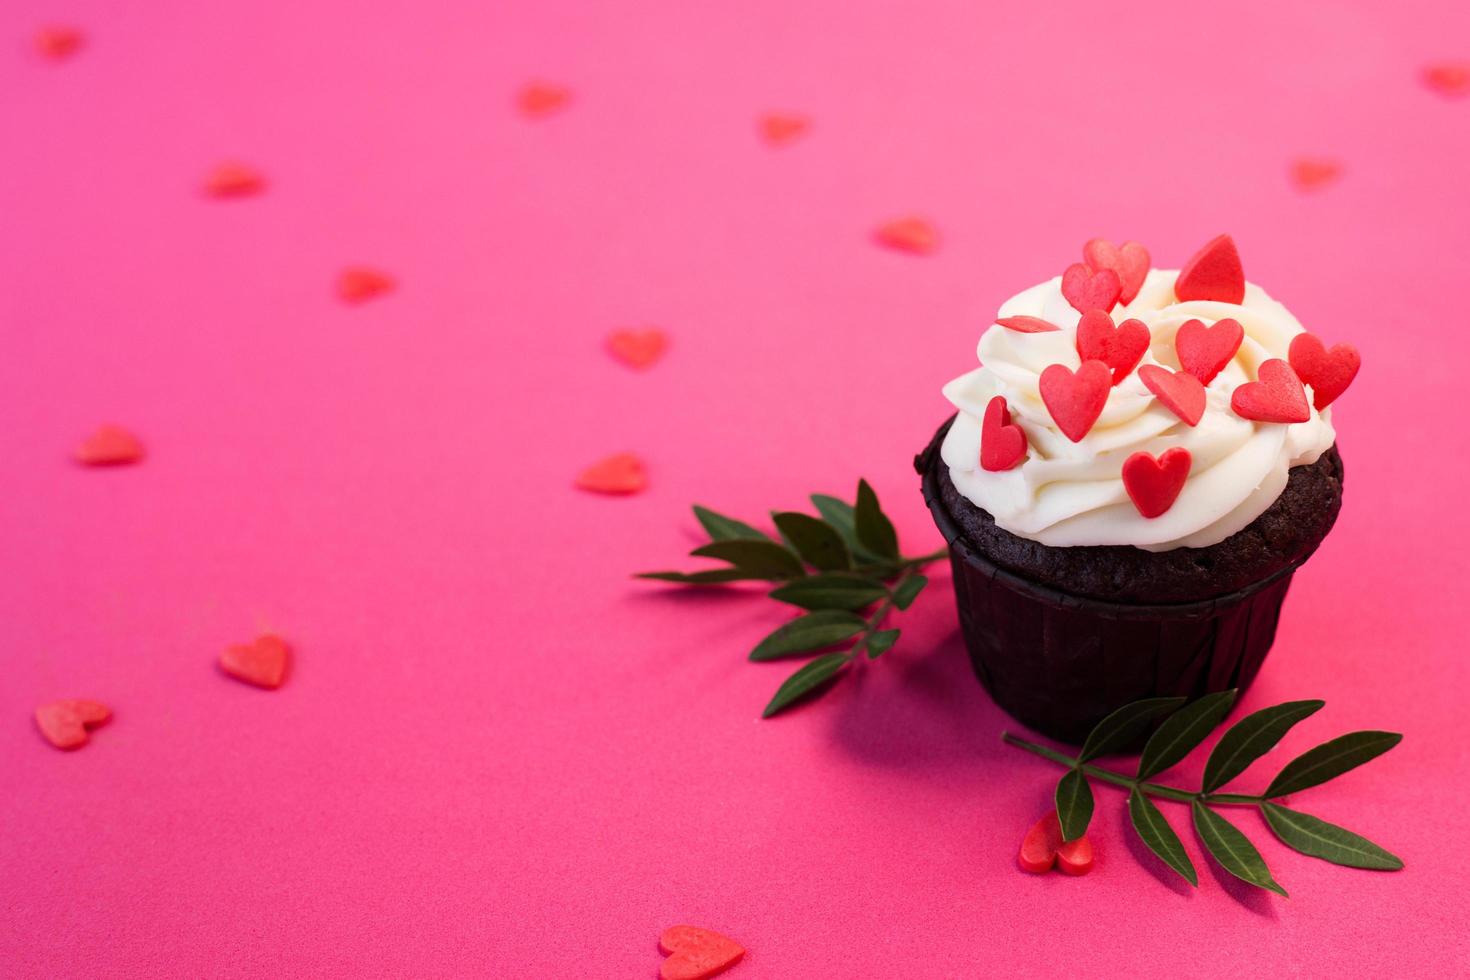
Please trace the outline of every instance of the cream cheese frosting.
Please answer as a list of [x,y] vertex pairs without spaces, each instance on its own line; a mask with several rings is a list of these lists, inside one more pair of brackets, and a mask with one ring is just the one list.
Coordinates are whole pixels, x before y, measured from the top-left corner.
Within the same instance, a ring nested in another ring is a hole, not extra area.
[[[1311,408],[1308,421],[1290,424],[1251,421],[1231,411],[1231,396],[1236,387],[1256,380],[1259,364],[1272,358],[1287,360],[1290,342],[1305,329],[1286,308],[1249,282],[1242,302],[1178,301],[1173,290],[1179,270],[1151,270],[1133,302],[1112,310],[1114,323],[1137,318],[1150,329],[1151,343],[1141,362],[1178,370],[1173,337],[1182,324],[1196,318],[1208,325],[1227,318],[1240,322],[1245,338],[1228,365],[1206,386],[1206,411],[1197,426],[1190,427],[1156,400],[1134,370],[1110,391],[1099,420],[1079,442],[1071,442],[1057,427],[1039,393],[1039,377],[1048,365],[1061,364],[1074,371],[1081,363],[1075,344],[1079,315],[1062,295],[1060,276],[1022,292],[1002,305],[998,317],[1034,316],[1060,327],[1056,332],[1022,333],[995,324],[982,334],[977,351],[981,366],[951,381],[942,391],[959,413],[942,446],[942,458],[959,493],[991,514],[1004,530],[1049,546],[1129,545],[1152,551],[1213,545],[1251,523],[1274,502],[1286,485],[1290,467],[1314,463],[1336,441],[1329,408]],[[1173,506],[1157,518],[1144,518],[1130,501],[1121,478],[1122,463],[1136,451],[1158,454],[1180,445],[1193,456],[1190,475]],[[979,462],[983,415],[991,398],[1004,395],[1012,419],[1026,434],[1029,454],[1020,465],[1000,473],[983,470]]]

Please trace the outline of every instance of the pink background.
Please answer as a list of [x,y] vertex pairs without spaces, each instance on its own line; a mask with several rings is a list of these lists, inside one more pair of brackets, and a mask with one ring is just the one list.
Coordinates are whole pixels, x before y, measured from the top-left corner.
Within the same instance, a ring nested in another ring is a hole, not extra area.
[[[1225,973],[1408,975],[1467,971],[1467,884],[1464,438],[1470,107],[1419,84],[1426,60],[1470,57],[1470,7],[1458,2],[1182,4],[527,3],[109,3],[61,0],[0,6],[0,623],[0,972],[9,975],[653,977],[659,931],[681,921],[721,930],[749,947],[738,977]],[[1141,239],[1167,268],[1222,229],[1238,238],[1248,272],[1327,339],[1358,344],[1366,367],[1335,415],[1350,476],[1342,521],[1294,586],[1275,651],[1245,706],[1322,696],[1329,704],[1238,785],[1256,789],[1292,753],[1356,727],[1405,731],[1401,748],[1299,802],[1404,856],[1398,875],[1340,869],[1285,850],[1252,814],[1239,815],[1292,898],[1283,901],[1206,871],[1191,893],[1129,841],[1118,791],[1098,788],[1097,869],[1083,880],[1022,875],[1014,854],[1060,771],[999,742],[1008,721],[975,684],[961,648],[946,571],[906,616],[897,649],[819,702],[771,722],[755,718],[791,665],[747,665],[744,653],[786,615],[755,594],[685,595],[628,580],[633,570],[692,566],[694,500],[747,518],[870,478],[913,553],[939,544],[909,462],[947,412],[937,388],[972,363],[975,340],[1000,300],[1073,262],[1088,236]],[[286,688],[262,693],[218,674],[217,652],[270,627],[300,655]],[[33,729],[34,705],[68,695],[101,698],[117,715],[81,752],[57,753]],[[141,467],[86,472],[67,461],[72,446],[101,420],[132,426],[151,451]],[[582,466],[624,448],[648,460],[651,489],[620,500],[571,489]],[[610,360],[601,345],[610,328],[649,323],[670,331],[670,355],[643,375]],[[204,173],[226,157],[259,165],[272,183],[260,198],[217,203],[197,191]],[[871,228],[908,212],[931,217],[944,243],[927,259],[874,247]],[[394,295],[351,309],[331,294],[336,271],[361,261],[400,278]],[[554,119],[521,118],[513,95],[533,77],[568,84],[575,101]],[[83,27],[88,47],[64,65],[37,58],[28,39],[55,21]],[[756,138],[757,115],[784,107],[812,114],[811,134],[779,150]],[[1341,160],[1343,179],[1310,195],[1292,188],[1286,168],[1301,153]]]

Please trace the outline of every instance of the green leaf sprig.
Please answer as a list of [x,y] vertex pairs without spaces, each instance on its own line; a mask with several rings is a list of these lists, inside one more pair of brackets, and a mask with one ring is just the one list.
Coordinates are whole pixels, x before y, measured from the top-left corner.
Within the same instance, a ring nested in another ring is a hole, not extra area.
[[[1276,802],[1281,797],[1325,783],[1385,753],[1401,741],[1401,734],[1360,730],[1323,743],[1290,761],[1260,795],[1227,793],[1219,791],[1275,746],[1294,725],[1323,707],[1321,700],[1293,701],[1247,714],[1224,733],[1208,757],[1199,791],[1190,791],[1152,782],[1153,777],[1179,763],[1221,723],[1235,702],[1236,690],[1207,695],[1187,704],[1185,698],[1155,698],[1128,704],[1104,718],[1088,736],[1076,758],[1005,732],[1002,740],[1066,767],[1055,793],[1056,810],[1066,841],[1083,836],[1095,807],[1089,777],[1129,790],[1127,805],[1133,829],[1151,852],[1195,887],[1198,875],[1179,837],[1150,797],[1190,804],[1193,825],[1208,854],[1229,873],[1250,884],[1286,896],[1286,890],[1274,880],[1260,852],[1237,827],[1213,807],[1258,807],[1271,831],[1290,849],[1340,865],[1379,870],[1401,870],[1403,860],[1357,834]],[[1162,721],[1144,744],[1135,776],[1093,765],[1094,758],[1125,750],[1161,717]]]
[[694,586],[716,585],[742,581],[778,582],[769,597],[807,611],[766,636],[749,654],[753,662],[812,655],[836,646],[846,646],[813,658],[786,679],[762,712],[766,719],[821,690],[864,658],[875,660],[891,649],[899,638],[900,629],[883,627],[892,610],[907,610],[928,582],[921,569],[947,556],[946,548],[913,558],[902,555],[895,529],[868,482],[859,480],[854,504],[822,493],[810,496],[817,515],[796,511],[772,512],[776,536],[696,504],[693,513],[711,540],[690,554],[726,562],[728,567],[689,572],[669,571],[642,573],[636,577]]

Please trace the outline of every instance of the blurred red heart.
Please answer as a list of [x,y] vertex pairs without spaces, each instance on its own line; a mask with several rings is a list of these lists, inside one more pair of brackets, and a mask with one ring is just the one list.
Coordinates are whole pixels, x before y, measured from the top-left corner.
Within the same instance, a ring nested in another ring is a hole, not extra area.
[[57,25],[45,27],[39,30],[35,37],[35,45],[38,52],[45,58],[55,61],[65,60],[78,51],[83,44],[84,36],[80,30],[74,27]]
[[105,424],[100,426],[74,450],[74,457],[79,463],[89,466],[111,466],[131,464],[143,459],[144,451],[142,444],[131,432],[117,425]]
[[263,175],[254,168],[242,163],[227,161],[218,165],[207,175],[204,188],[207,195],[217,198],[234,198],[250,196],[258,193],[264,189],[265,183]]
[[577,477],[576,486],[585,490],[609,494],[633,494],[646,488],[648,481],[642,460],[630,453],[619,453],[607,457],[589,467]]
[[1340,176],[1342,169],[1341,165],[1334,161],[1318,158],[1299,158],[1291,163],[1289,172],[1292,182],[1300,189],[1305,191],[1314,190],[1331,183]]
[[915,254],[930,254],[937,248],[938,240],[937,231],[927,220],[917,217],[907,217],[885,223],[876,230],[875,237],[878,242],[890,248]]
[[745,951],[738,943],[718,933],[694,926],[680,925],[664,930],[659,941],[660,948],[668,957],[661,966],[660,973],[661,980],[703,980],[723,972],[742,958]]
[[1462,97],[1470,94],[1470,62],[1445,62],[1428,65],[1424,68],[1421,77],[1428,87],[1444,95],[1452,97]]
[[390,275],[371,268],[354,266],[344,269],[339,275],[337,283],[337,292],[340,299],[351,304],[359,304],[388,293],[395,288],[396,282]]
[[231,646],[220,656],[219,664],[226,673],[238,679],[263,688],[276,689],[283,683],[290,662],[290,649],[282,639],[270,634],[263,634],[250,644]]
[[762,117],[760,121],[760,130],[766,142],[774,146],[784,145],[791,142],[806,132],[811,124],[808,118],[797,114],[772,112]]
[[553,83],[536,81],[527,84],[518,92],[517,103],[522,114],[529,118],[543,118],[551,115],[563,108],[570,101],[571,93],[567,88]]
[[39,706],[35,710],[35,720],[43,736],[56,747],[69,750],[77,748],[89,741],[87,729],[103,724],[111,718],[110,708],[100,702],[84,699],[66,699]]
[[607,345],[610,352],[617,358],[633,368],[646,368],[661,358],[669,342],[665,333],[657,328],[648,327],[639,329],[629,328],[616,330],[608,336]]

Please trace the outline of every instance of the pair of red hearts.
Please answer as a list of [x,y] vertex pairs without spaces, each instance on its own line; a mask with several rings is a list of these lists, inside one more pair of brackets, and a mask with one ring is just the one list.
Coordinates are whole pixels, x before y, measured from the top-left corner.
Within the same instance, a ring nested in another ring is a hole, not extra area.
[[1141,244],[1129,241],[1120,247],[1105,239],[1095,237],[1083,246],[1083,263],[1075,263],[1063,271],[1061,293],[1073,307],[1083,314],[1093,310],[1108,312],[1118,303],[1128,304],[1136,297],[1146,278],[1151,262],[1149,254]]
[[1092,845],[1085,834],[1070,842],[1064,840],[1058,817],[1054,809],[1036,823],[1023,839],[1018,858],[1020,866],[1028,872],[1039,874],[1049,871],[1055,866],[1068,875],[1078,876],[1087,874],[1092,869],[1094,857]]
[[665,930],[660,936],[659,947],[668,957],[661,966],[660,973],[661,980],[704,980],[722,972],[739,961],[745,953],[744,948],[729,938],[707,929],[681,924]]

